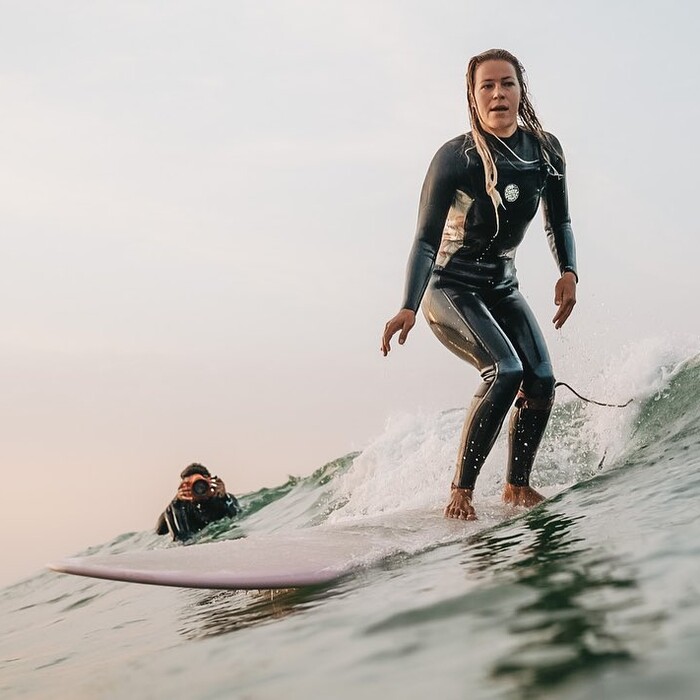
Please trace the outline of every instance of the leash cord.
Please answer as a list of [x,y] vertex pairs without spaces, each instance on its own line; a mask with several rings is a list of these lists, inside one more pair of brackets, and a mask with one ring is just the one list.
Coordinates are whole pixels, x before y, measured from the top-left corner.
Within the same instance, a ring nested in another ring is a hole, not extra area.
[[580,394],[575,390],[571,386],[564,382],[557,381],[555,384],[555,389],[559,386],[563,386],[567,388],[574,394],[585,402],[594,404],[599,406],[606,407],[623,408],[630,404],[634,399],[629,399],[626,403],[622,404],[615,404],[599,402],[585,397]]

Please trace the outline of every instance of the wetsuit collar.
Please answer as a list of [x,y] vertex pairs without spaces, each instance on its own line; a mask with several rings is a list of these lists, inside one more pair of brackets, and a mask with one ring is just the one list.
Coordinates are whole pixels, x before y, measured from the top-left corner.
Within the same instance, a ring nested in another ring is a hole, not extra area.
[[520,127],[518,126],[513,134],[507,137],[500,137],[490,133],[486,132],[488,138],[492,143],[497,144],[500,142],[505,144],[512,148],[514,146],[519,142],[521,131]]

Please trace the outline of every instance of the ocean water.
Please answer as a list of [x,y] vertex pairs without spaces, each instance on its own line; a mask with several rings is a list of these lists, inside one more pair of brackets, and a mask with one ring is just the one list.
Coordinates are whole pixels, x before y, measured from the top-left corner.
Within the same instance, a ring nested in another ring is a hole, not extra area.
[[[476,522],[456,523],[440,518],[465,410],[396,417],[362,453],[346,455],[304,477],[241,497],[247,514],[235,523],[217,523],[198,536],[201,542],[314,527],[383,528],[385,542],[396,536],[394,549],[371,553],[356,573],[322,587],[270,592],[188,590],[93,580],[45,571],[0,591],[0,697],[94,699],[363,698],[698,698],[700,693],[700,354],[681,356],[641,349],[603,369],[584,389],[590,394],[613,401],[635,400],[624,410],[588,405],[560,391],[533,479],[550,498],[530,511],[500,504],[506,443],[500,438],[480,477],[475,505],[480,517]],[[147,532],[125,534],[88,551],[103,554],[174,546]]]

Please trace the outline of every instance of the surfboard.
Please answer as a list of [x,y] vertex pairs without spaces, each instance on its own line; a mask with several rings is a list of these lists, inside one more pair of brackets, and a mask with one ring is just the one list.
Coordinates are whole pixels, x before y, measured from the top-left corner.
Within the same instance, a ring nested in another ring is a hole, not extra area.
[[313,586],[329,582],[341,577],[356,567],[363,548],[359,537],[320,538],[316,536],[288,537],[271,535],[155,550],[69,558],[47,565],[54,571],[90,577],[129,582],[181,587],[250,590]]
[[467,523],[443,520],[440,513],[423,513],[404,520],[359,527],[318,526],[286,533],[256,534],[240,539],[116,554],[71,557],[48,564],[48,568],[57,572],[110,580],[178,587],[245,590],[292,588],[326,584],[395,554],[404,553],[412,554],[438,544],[443,540],[460,539],[471,526]]

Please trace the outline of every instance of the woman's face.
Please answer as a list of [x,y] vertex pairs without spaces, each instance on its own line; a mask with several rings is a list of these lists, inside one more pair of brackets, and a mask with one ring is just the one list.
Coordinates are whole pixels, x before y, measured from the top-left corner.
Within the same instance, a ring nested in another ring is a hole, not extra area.
[[476,67],[474,78],[474,92],[478,113],[485,130],[500,137],[507,137],[514,133],[517,127],[517,117],[521,94],[521,90],[514,67],[510,62],[503,60],[487,60]]

